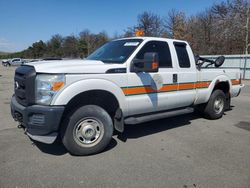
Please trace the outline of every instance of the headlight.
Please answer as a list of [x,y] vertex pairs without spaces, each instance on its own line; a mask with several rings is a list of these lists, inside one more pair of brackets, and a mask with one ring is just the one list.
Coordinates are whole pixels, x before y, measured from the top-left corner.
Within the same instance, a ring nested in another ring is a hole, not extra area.
[[65,75],[59,74],[61,75],[56,75],[39,74],[36,78],[36,103],[41,104],[49,105],[51,102],[53,98],[53,97],[59,90],[61,88],[65,85]]

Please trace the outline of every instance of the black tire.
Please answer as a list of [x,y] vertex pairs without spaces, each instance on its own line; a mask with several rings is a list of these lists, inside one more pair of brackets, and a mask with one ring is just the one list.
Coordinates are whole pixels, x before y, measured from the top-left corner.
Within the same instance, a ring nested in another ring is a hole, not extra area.
[[95,154],[100,152],[104,150],[110,142],[113,134],[113,123],[111,118],[107,112],[102,108],[98,106],[94,105],[87,105],[81,107],[76,110],[71,114],[64,120],[62,129],[61,130],[61,134],[62,142],[66,148],[71,154],[76,155],[86,155]]
[[223,91],[221,90],[215,90],[211,95],[209,100],[208,103],[207,102],[205,106],[204,104],[204,110],[203,112],[206,118],[211,119],[218,119],[222,117],[223,116],[226,104],[226,97]]

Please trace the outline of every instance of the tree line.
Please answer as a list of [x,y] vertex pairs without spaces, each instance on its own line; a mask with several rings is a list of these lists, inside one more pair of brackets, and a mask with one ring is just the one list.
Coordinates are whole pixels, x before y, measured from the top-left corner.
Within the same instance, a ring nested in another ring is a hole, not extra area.
[[144,12],[138,15],[137,19],[137,23],[133,26],[126,28],[122,34],[110,37],[105,31],[95,34],[86,29],[81,32],[76,36],[72,35],[64,37],[58,34],[54,35],[46,42],[41,40],[32,44],[28,49],[20,52],[0,56],[0,58],[9,58],[14,57],[31,58],[57,57],[70,58],[82,58],[87,56],[96,49],[108,41],[117,38],[134,36],[135,31],[140,30],[144,30],[145,36],[162,37],[171,38],[189,41],[195,54],[241,54],[245,52],[247,46],[250,42],[248,35],[248,31],[249,23],[247,26],[247,17],[249,17],[249,4],[248,0],[226,0],[212,5],[206,9],[194,15],[188,16],[184,12],[173,9],[164,16],[161,16],[151,12]]
[[4,57],[7,58],[18,57],[32,59],[52,57],[73,58],[82,58],[87,56],[97,48],[102,45],[108,41],[109,41],[109,38],[106,32],[101,32],[97,34],[92,34],[89,30],[85,30],[81,32],[80,31],[79,36],[76,36],[72,35],[64,37],[58,34],[52,36],[51,39],[46,42],[45,42],[41,40],[34,43],[29,47],[27,49],[20,52],[5,55]]

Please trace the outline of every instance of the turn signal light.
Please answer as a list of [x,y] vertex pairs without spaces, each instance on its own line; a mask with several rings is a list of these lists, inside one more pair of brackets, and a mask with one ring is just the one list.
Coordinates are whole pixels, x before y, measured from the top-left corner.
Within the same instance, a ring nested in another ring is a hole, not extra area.
[[158,62],[153,62],[152,65],[151,69],[152,68],[153,69],[157,69],[158,67]]
[[64,86],[64,82],[54,82],[52,86],[52,90],[55,91],[59,90],[60,88]]

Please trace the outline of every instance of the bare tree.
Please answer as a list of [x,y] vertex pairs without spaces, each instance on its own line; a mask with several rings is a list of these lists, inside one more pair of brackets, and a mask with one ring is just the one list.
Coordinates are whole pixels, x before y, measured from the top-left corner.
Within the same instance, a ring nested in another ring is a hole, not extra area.
[[125,30],[125,32],[124,36],[128,37],[129,36],[134,36],[135,31],[141,29],[139,30],[143,30],[145,34],[145,36],[150,36],[159,37],[165,35],[165,34],[161,17],[156,14],[150,12],[146,12],[146,11],[141,14],[139,14],[137,19],[137,23],[135,26],[127,28],[127,30]]
[[80,39],[84,41],[86,41],[87,47],[87,54],[88,56],[91,52],[94,46],[95,41],[93,36],[87,28],[86,30],[85,30],[81,32],[80,32],[79,36],[80,34]]
[[[227,0],[227,1],[216,3],[206,10],[198,14],[187,19],[187,34],[185,38],[186,40],[191,41],[191,44],[195,52],[201,54],[239,54],[243,52],[245,48],[245,21],[247,17],[247,7],[249,7],[249,2],[246,0]],[[249,39],[246,40],[249,42]]]
[[53,35],[49,41],[47,43],[47,49],[48,47],[47,53],[46,55],[50,57],[62,57],[63,53],[62,48],[63,37],[61,35],[57,34],[55,35]]
[[150,12],[144,12],[138,16],[138,29],[143,29],[145,33],[146,36],[161,36],[162,32],[163,34],[162,22],[161,18],[157,15]]
[[172,10],[168,12],[168,16],[165,20],[164,25],[166,29],[166,30],[170,35],[170,37],[178,39],[185,39],[185,35],[187,30],[186,19],[185,13],[180,11],[174,10],[176,9],[172,9]]
[[88,55],[94,51],[95,49],[99,47],[105,43],[109,40],[109,38],[106,32],[105,31],[99,32],[101,33],[95,34],[91,33],[89,30],[85,30],[81,32],[80,31],[79,37],[80,35],[80,39],[86,42],[87,46],[87,55]]
[[64,38],[62,46],[63,52],[64,53],[64,57],[66,57],[75,58],[79,56],[78,49],[78,41],[76,37],[72,35],[70,36],[68,36]]

